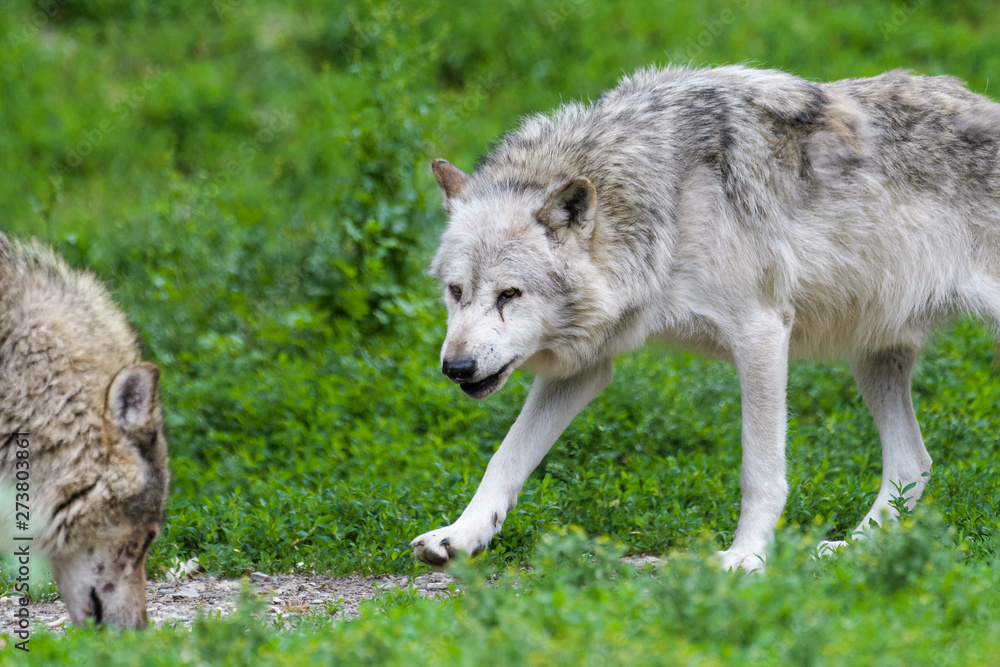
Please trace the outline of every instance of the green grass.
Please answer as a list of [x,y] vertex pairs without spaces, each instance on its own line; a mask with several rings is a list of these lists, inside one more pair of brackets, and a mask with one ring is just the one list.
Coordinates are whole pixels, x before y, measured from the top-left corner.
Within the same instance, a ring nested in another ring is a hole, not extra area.
[[779,541],[766,576],[716,572],[701,556],[679,555],[653,574],[619,564],[615,548],[572,531],[548,537],[537,546],[530,574],[509,569],[503,577],[487,579],[488,569],[460,565],[461,588],[443,601],[426,600],[409,591],[393,591],[365,604],[358,619],[342,624],[316,613],[280,630],[260,619],[260,606],[245,598],[235,616],[225,619],[202,617],[190,633],[165,630],[115,635],[71,628],[64,639],[38,635],[32,643],[36,665],[78,661],[81,656],[104,665],[257,664],[367,664],[376,665],[447,664],[642,665],[687,664],[710,665],[913,665],[989,665],[1000,659],[995,637],[1000,630],[1000,573],[994,561],[963,565],[961,551],[952,547],[954,536],[934,514],[925,514],[921,528],[907,519],[901,527],[835,558],[813,561],[803,543]]
[[[436,367],[445,314],[425,268],[444,218],[428,159],[443,156],[466,168],[523,114],[598,95],[624,73],[653,62],[748,63],[783,68],[816,80],[869,75],[897,67],[958,76],[986,93],[1000,68],[1000,14],[987,2],[630,2],[372,3],[82,0],[35,4],[21,0],[0,14],[0,229],[50,240],[74,265],[90,268],[107,282],[141,332],[148,358],[161,365],[171,449],[172,492],[166,529],[150,554],[149,575],[158,578],[170,559],[196,556],[210,573],[231,576],[255,569],[281,573],[301,562],[322,573],[415,573],[408,540],[458,516],[524,399],[531,377],[518,372],[502,393],[479,405],[444,381]],[[723,548],[732,535],[739,509],[739,394],[733,367],[675,350],[644,350],[617,361],[615,384],[576,419],[533,477],[479,566],[490,571],[536,563],[524,596],[500,586],[436,605],[399,594],[371,604],[358,622],[278,633],[247,620],[206,621],[191,635],[169,629],[118,637],[72,631],[65,639],[36,635],[32,645],[59,661],[222,661],[223,650],[290,662],[331,655],[371,662],[439,658],[473,663],[485,645],[518,661],[576,663],[583,652],[614,665],[629,651],[651,661],[864,663],[880,651],[922,662],[988,664],[997,655],[983,637],[996,636],[992,566],[998,555],[1000,392],[988,332],[970,320],[949,326],[925,351],[913,394],[936,472],[925,498],[941,528],[929,549],[897,590],[880,588],[895,556],[871,548],[819,566],[807,563],[799,537],[842,536],[866,513],[879,486],[878,437],[844,364],[793,364],[789,380],[789,500],[781,536],[790,545],[765,579],[714,574],[696,559],[679,558],[655,579],[605,578],[566,555],[555,572],[539,537],[564,524],[613,541],[630,554]]]

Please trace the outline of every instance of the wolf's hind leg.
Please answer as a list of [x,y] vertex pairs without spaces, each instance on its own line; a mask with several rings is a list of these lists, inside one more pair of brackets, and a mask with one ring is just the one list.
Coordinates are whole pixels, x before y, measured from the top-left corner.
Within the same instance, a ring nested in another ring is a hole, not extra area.
[[913,488],[905,493],[906,507],[911,510],[924,490],[927,479],[923,473],[930,473],[932,461],[925,447],[915,413],[911,396],[911,375],[916,356],[916,349],[904,348],[859,355],[852,362],[855,378],[861,394],[874,420],[882,443],[883,473],[881,488],[874,505],[858,527],[858,531],[864,531],[872,520],[881,525],[884,511],[890,519],[899,515],[890,503],[906,487],[913,483]]
[[[857,385],[877,428],[882,445],[883,473],[880,491],[871,509],[854,532],[854,537],[863,537],[870,528],[871,520],[880,526],[885,518],[894,519],[899,515],[891,502],[912,483],[913,487],[903,493],[906,508],[912,509],[925,488],[932,461],[926,450],[915,414],[911,396],[911,375],[917,352],[910,347],[875,352],[866,351],[853,356],[851,363]],[[829,542],[819,545],[821,555],[844,543]]]
[[434,566],[444,566],[458,551],[474,555],[482,550],[500,529],[508,511],[514,507],[519,493],[528,477],[572,420],[585,406],[605,389],[612,379],[612,363],[608,359],[573,377],[564,379],[552,379],[539,375],[534,381],[524,408],[488,465],[483,480],[467,508],[455,523],[420,536],[411,541],[416,559]]

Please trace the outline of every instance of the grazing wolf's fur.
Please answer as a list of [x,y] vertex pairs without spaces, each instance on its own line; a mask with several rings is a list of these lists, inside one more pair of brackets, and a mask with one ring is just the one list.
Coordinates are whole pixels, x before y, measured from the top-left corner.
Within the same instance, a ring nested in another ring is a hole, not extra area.
[[[159,368],[141,361],[136,337],[102,285],[90,275],[74,271],[46,247],[9,240],[0,233],[0,482],[13,496],[0,509],[0,541],[46,556],[73,623],[93,621],[129,628],[146,627],[145,555],[163,523],[168,484],[167,448],[157,390]],[[30,508],[27,531],[15,530],[15,496]],[[32,541],[14,541],[10,538],[32,536]]]
[[759,568],[788,495],[785,471],[786,377],[788,357],[847,357],[880,434],[883,450],[883,486],[861,527],[892,513],[893,490],[909,486],[907,505],[917,502],[931,466],[910,399],[910,375],[917,352],[941,320],[966,311],[1000,323],[1000,105],[968,91],[956,79],[891,72],[872,78],[818,84],[781,72],[732,66],[713,69],[670,68],[642,70],[589,105],[568,104],[549,116],[529,116],[469,175],[442,159],[433,162],[450,220],[430,270],[444,284],[449,326],[441,355],[443,372],[476,399],[498,390],[517,366],[538,373],[524,409],[486,469],[482,484],[457,522],[414,539],[416,558],[440,566],[458,551],[477,553],[498,532],[526,479],[574,416],[611,382],[613,357],[655,338],[674,340],[735,361],[742,393],[742,509],[732,546],[719,555],[724,567]]

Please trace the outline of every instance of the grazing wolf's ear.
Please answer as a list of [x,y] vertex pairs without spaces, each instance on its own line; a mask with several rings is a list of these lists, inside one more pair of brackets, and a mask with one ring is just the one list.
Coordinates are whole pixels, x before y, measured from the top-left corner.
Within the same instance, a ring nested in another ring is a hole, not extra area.
[[160,369],[155,365],[145,361],[136,365],[125,368],[118,373],[110,384],[107,397],[107,410],[112,422],[120,428],[128,429],[140,425],[146,421],[154,406],[155,390],[160,374]]
[[590,180],[581,176],[568,180],[555,189],[548,197],[545,203],[535,214],[536,219],[545,226],[550,236],[560,243],[564,243],[571,233],[576,234],[585,244],[589,242],[593,229],[596,210],[596,189]]
[[432,163],[432,170],[440,186],[443,195],[445,210],[450,213],[451,209],[450,201],[459,195],[469,182],[470,176],[449,162],[443,159],[435,159]]

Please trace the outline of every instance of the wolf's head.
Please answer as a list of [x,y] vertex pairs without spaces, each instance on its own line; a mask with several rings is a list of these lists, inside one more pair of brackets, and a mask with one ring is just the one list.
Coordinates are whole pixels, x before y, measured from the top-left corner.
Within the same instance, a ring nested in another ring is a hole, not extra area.
[[432,165],[443,194],[449,221],[429,273],[441,281],[448,312],[448,332],[441,352],[442,372],[472,398],[483,399],[503,386],[515,368],[532,358],[534,366],[545,367],[555,342],[577,323],[573,316],[582,306],[572,301],[588,291],[579,289],[581,268],[590,264],[590,248],[596,213],[596,190],[586,177],[567,178],[548,185],[508,183],[498,185],[474,184],[471,177],[447,161],[438,159]]
[[54,546],[48,554],[56,581],[72,621],[80,625],[90,618],[96,623],[125,628],[142,628],[147,625],[145,563],[148,548],[158,535],[164,518],[168,482],[167,446],[157,391],[159,370],[154,364],[140,363],[123,369],[112,378],[105,391],[104,409],[99,435],[102,466],[90,474],[65,476],[73,481],[59,490],[63,501],[53,510],[49,537]]

